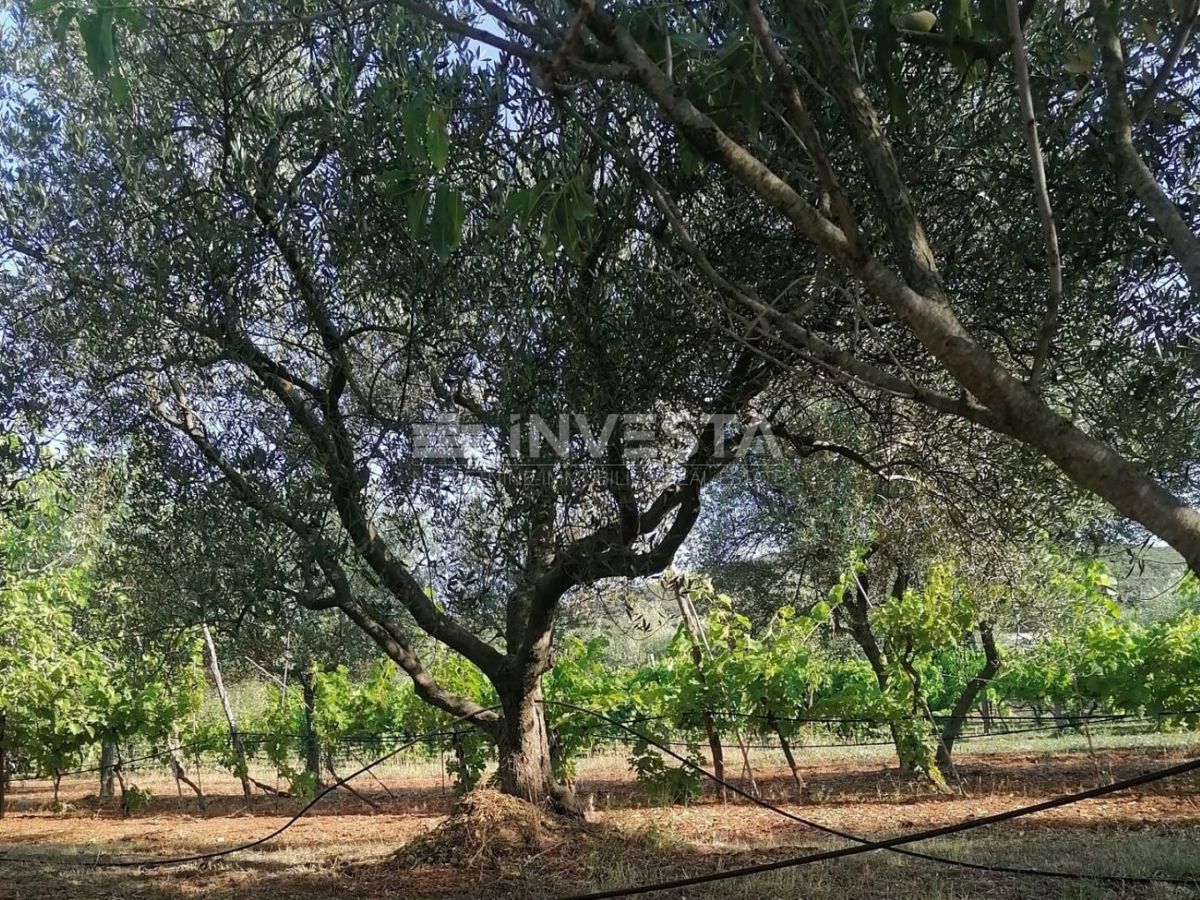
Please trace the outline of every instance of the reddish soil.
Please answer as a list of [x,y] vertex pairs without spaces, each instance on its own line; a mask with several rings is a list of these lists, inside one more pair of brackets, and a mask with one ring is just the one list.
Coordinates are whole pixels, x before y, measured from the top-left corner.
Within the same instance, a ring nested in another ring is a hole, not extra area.
[[[257,796],[247,804],[232,778],[202,773],[208,802],[202,811],[191,798],[178,799],[170,777],[145,772],[135,780],[153,794],[147,809],[123,818],[115,801],[98,802],[92,778],[65,779],[59,794],[66,811],[55,812],[48,782],[14,784],[7,818],[0,822],[0,855],[27,858],[25,865],[0,867],[0,900],[47,900],[58,897],[287,897],[384,896],[400,892],[423,897],[553,895],[555,884],[577,887],[595,883],[597,867],[618,862],[617,883],[626,865],[632,878],[708,869],[835,845],[830,839],[742,800],[723,805],[712,792],[688,807],[650,807],[619,759],[587,765],[576,790],[588,810],[589,832],[563,832],[515,858],[482,853],[452,866],[434,858],[425,867],[395,856],[397,849],[442,823],[456,800],[435,775],[397,770],[357,784],[377,809],[340,790],[265,847],[210,864],[173,869],[88,869],[79,864],[96,856],[150,858],[221,849],[254,839],[284,824],[300,806],[295,800]],[[790,772],[781,768],[756,772],[765,797],[820,823],[873,838],[974,818],[1110,781],[1183,759],[1180,753],[1112,750],[1096,754],[961,756],[956,769],[963,793],[941,794],[900,779],[895,770],[866,763],[805,767],[806,801],[797,804]],[[1081,842],[1148,831],[1195,840],[1200,834],[1200,776],[1192,775],[1048,812],[987,831],[1006,841],[1046,841],[1048,836],[1073,836]]]

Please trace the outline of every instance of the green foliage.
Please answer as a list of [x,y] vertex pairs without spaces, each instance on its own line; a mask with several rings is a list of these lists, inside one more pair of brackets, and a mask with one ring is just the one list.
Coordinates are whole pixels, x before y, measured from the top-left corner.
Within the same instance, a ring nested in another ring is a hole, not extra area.
[[[802,747],[813,727],[803,719],[845,718],[851,721],[820,726],[817,738],[870,739],[889,723],[901,761],[936,780],[942,777],[934,762],[936,735],[923,709],[945,713],[980,666],[982,653],[965,642],[974,606],[949,566],[933,569],[926,585],[878,606],[875,623],[891,649],[892,678],[884,691],[866,661],[832,656],[827,641],[833,607],[822,601],[803,613],[786,606],[758,633],[706,579],[689,577],[684,584],[699,607],[711,654],[698,669],[686,634],[680,630],[661,660],[624,668],[609,661],[605,639],[566,638],[543,688],[548,700],[568,702],[629,722],[655,741],[679,743],[692,761],[703,765],[703,712],[710,711],[727,743],[736,728],[743,736],[773,741],[780,733]],[[141,681],[88,647],[65,640],[88,582],[76,571],[49,582],[46,576],[4,584],[0,624],[21,642],[0,641],[0,665],[6,666],[0,692],[11,713],[7,743],[43,773],[66,767],[103,736],[161,741],[173,726],[192,720],[183,738],[193,754],[235,768],[225,724],[217,714],[197,717],[199,683],[180,693],[152,679]],[[1075,609],[1070,621],[1027,649],[1011,648],[989,694],[1007,707],[1089,712],[1153,712],[1200,709],[1200,613],[1191,610],[1146,627],[1125,619],[1111,601],[1111,581],[1101,566],[1082,566],[1054,578]],[[312,721],[323,753],[363,736],[386,738],[450,728],[447,717],[422,701],[389,661],[360,668],[342,666],[313,673],[316,702]],[[630,740],[583,712],[547,706],[556,777],[570,778],[580,754],[617,740],[630,746],[629,767],[654,802],[690,802],[702,784],[694,771],[663,756],[646,740]],[[318,779],[298,766],[298,738],[304,713],[299,689],[269,686],[261,712],[243,717],[243,730],[255,734],[248,749],[287,779],[294,797],[311,797]],[[495,752],[487,734],[458,727],[428,748],[444,751],[458,792],[478,784]],[[496,702],[481,672],[455,655],[432,663],[438,681],[486,706]],[[1165,728],[1198,724],[1194,714],[1162,721]],[[831,591],[834,607],[842,595]]]
[[[465,733],[447,736],[423,745],[448,750],[447,768],[455,778],[456,791],[467,791],[477,783],[494,752],[490,738],[481,732],[464,730],[461,723],[450,723],[448,716],[421,700],[391,660],[382,660],[358,671],[346,666],[312,672],[315,699],[311,723],[323,754],[353,740],[377,737],[401,742],[405,736],[452,730]],[[267,714],[253,726],[264,731],[264,740],[255,744],[256,752],[274,765],[280,776],[289,779],[293,795],[304,796],[315,786],[315,776],[297,768],[297,735],[301,731],[304,713],[300,690],[291,687],[285,697],[279,688],[270,687]],[[481,672],[460,656],[449,656],[430,666],[440,685],[487,706],[495,705],[495,697]],[[234,762],[220,722],[214,722],[212,746],[224,765],[232,767]]]
[[299,801],[306,801],[312,799],[316,792],[319,785],[319,777],[317,772],[303,771],[292,774],[289,780],[288,794]]
[[464,794],[474,788],[480,781],[488,763],[493,756],[493,749],[489,738],[481,732],[474,730],[457,732],[450,740],[451,756],[447,758],[446,769],[454,778],[454,791],[459,794]]
[[10,581],[0,586],[0,711],[5,717],[4,745],[10,749],[19,748],[40,772],[48,773],[67,768],[80,751],[98,736],[98,709],[107,706],[103,659],[94,649],[72,638],[72,614],[86,603],[86,574],[75,568]]
[[135,34],[146,26],[145,13],[137,6],[117,0],[100,0],[90,7],[80,7],[62,0],[30,0],[25,10],[32,15],[53,14],[55,18],[54,35],[61,42],[65,40],[73,22],[76,26],[85,61],[93,76],[107,83],[113,98],[118,104],[125,103],[129,94],[129,81],[119,70],[118,48],[123,32]]
[[876,609],[871,622],[893,656],[911,661],[957,644],[975,625],[977,612],[972,598],[955,579],[953,567],[947,564],[939,564],[930,569],[925,586],[920,590],[907,589],[898,597],[893,596]]
[[[872,612],[871,624],[885,647],[888,676],[883,695],[883,707],[891,720],[898,754],[904,766],[927,774],[935,783],[942,783],[943,777],[935,761],[937,745],[931,722],[925,719],[931,711],[930,699],[945,685],[931,685],[923,673],[941,674],[934,661],[952,661],[979,619],[979,611],[975,596],[964,583],[957,579],[952,565],[944,563],[931,566],[921,590],[906,589],[897,596],[892,596]],[[949,696],[952,705],[956,693]]]
[[426,145],[429,161],[435,169],[439,172],[446,168],[449,157],[449,135],[447,127],[447,116],[445,111],[436,107],[430,110],[426,122]]
[[[695,769],[687,766],[669,764],[659,751],[644,740],[636,739],[632,746],[629,761],[637,781],[647,793],[651,801],[661,805],[687,803],[698,799],[701,789],[700,776]],[[688,756],[694,762],[698,761],[698,753],[694,747]],[[664,737],[657,740],[664,741],[669,739]]]
[[148,809],[152,798],[152,792],[148,789],[143,788],[136,785],[129,785],[125,790],[122,800],[123,808],[126,814],[131,814]]
[[[303,699],[300,691],[290,687],[286,692],[272,683],[267,690],[268,706],[260,722],[254,722],[255,730],[263,731],[262,738],[247,750],[253,755],[261,755],[271,762],[279,776],[289,781],[289,793],[296,797],[312,797],[319,779],[317,773],[304,771],[297,767],[295,735],[301,732],[304,716]],[[223,723],[213,723],[219,730]],[[231,757],[228,762],[232,767],[233,761]]]
[[[630,697],[625,685],[628,674],[609,665],[605,657],[608,642],[602,637],[585,642],[575,637],[568,637],[558,654],[555,665],[543,683],[546,700],[571,703],[620,719],[627,709]],[[552,763],[556,777],[564,778],[574,777],[576,759],[584,750],[596,745],[597,719],[584,713],[555,706],[549,703],[546,715],[552,738]]]
[[[848,719],[821,732],[849,739],[878,735],[880,722],[890,724],[901,761],[937,780],[935,733],[926,713],[948,711],[981,664],[981,653],[967,640],[978,619],[1000,602],[991,588],[966,582],[949,563],[931,566],[918,589],[907,589],[872,608],[871,623],[886,652],[886,688],[865,661],[836,655],[830,640],[834,611],[857,589],[866,567],[854,556],[826,595],[805,610],[783,605],[766,625],[756,630],[732,597],[717,591],[706,577],[671,575],[667,583],[686,594],[700,614],[703,642],[698,666],[692,636],[680,627],[661,659],[633,668],[612,663],[605,639],[565,638],[543,686],[547,700],[571,703],[628,722],[659,742],[682,742],[690,759],[699,762],[706,714],[728,741],[733,732],[772,739],[780,734],[803,745],[810,728],[803,718]],[[199,647],[189,640],[147,642],[128,633],[123,613],[129,598],[99,576],[93,558],[105,528],[81,498],[67,496],[63,474],[50,468],[21,483],[0,524],[0,709],[6,713],[5,747],[45,775],[71,767],[99,741],[138,739],[160,745],[181,725],[192,752],[235,768],[226,725],[215,709],[202,716]],[[1040,583],[1060,611],[1046,634],[1031,647],[1008,648],[1006,666],[988,690],[995,701],[1011,706],[1068,711],[1156,712],[1200,709],[1200,610],[1192,609],[1194,588],[1186,583],[1180,593],[1187,607],[1173,618],[1144,627],[1122,615],[1113,579],[1101,564],[1049,560]],[[443,751],[459,792],[478,784],[495,752],[489,735],[459,725],[421,700],[393,663],[312,669],[315,703],[311,723],[323,753],[356,738],[450,731],[429,748]],[[318,779],[298,765],[297,738],[306,720],[301,692],[295,682],[287,691],[269,685],[262,708],[241,718],[251,754],[272,764],[296,797],[311,797]],[[550,704],[546,709],[555,775],[569,779],[580,754],[619,738],[588,714]],[[696,773],[665,758],[646,740],[632,741],[629,764],[652,799],[686,803],[700,791]],[[489,708],[497,699],[484,674],[457,654],[445,654],[428,665],[443,687]],[[1161,727],[1196,724],[1195,714],[1179,714]]]
[[[504,513],[468,520],[442,503],[457,487],[401,465],[404,426],[449,392],[458,406],[495,410],[594,404],[667,409],[679,398],[727,396],[725,325],[676,298],[696,292],[664,243],[662,224],[606,139],[644,160],[672,195],[717,270],[748,286],[824,272],[825,254],[798,245],[778,215],[737,197],[739,177],[673,180],[661,162],[676,156],[685,174],[701,162],[654,103],[619,76],[601,93],[561,82],[553,93],[528,80],[528,67],[486,62],[406,11],[384,4],[343,30],[334,15],[302,16],[286,28],[193,30],[195,9],[155,8],[155,27],[138,33],[142,13],[118,0],[28,1],[34,29],[14,29],[5,46],[6,239],[14,260],[3,268],[17,359],[44,367],[57,406],[79,409],[82,385],[98,388],[86,429],[160,450],[179,486],[244,484],[270,501],[250,504],[283,531],[302,521],[337,531],[327,509],[364,475],[364,506],[384,510],[375,533],[408,551],[418,540],[398,519],[450,523],[434,544],[460,577],[477,559],[504,560],[481,591],[467,590],[446,607],[490,635],[489,592],[521,598],[519,558],[529,532],[506,498],[482,486],[464,506]],[[912,3],[829,4],[834,40],[851,48],[869,100],[882,84],[901,127],[892,143],[947,270],[945,288],[1003,367],[1020,374],[1044,313],[1025,252],[1032,213],[1027,194],[1013,104],[969,87],[961,41],[1003,34],[1001,3],[947,0],[936,8],[948,59],[903,44],[898,30]],[[1058,338],[1067,361],[1044,384],[1049,409],[1072,409],[1087,432],[1110,435],[1161,470],[1194,456],[1194,415],[1165,388],[1189,378],[1186,297],[1155,243],[1129,227],[1085,140],[1102,137],[1100,92],[1064,91],[1055,46],[1083,58],[1067,71],[1085,76],[1091,65],[1077,16],[1044,17],[1030,42],[1048,156],[1062,172],[1060,216],[1072,266],[1074,313]],[[695,586],[712,655],[696,666],[689,640],[678,634],[665,660],[636,673],[610,673],[599,648],[568,648],[560,691],[630,715],[654,710],[693,730],[705,713],[742,708],[774,722],[798,708],[870,709],[898,720],[950,701],[975,658],[963,643],[982,607],[948,572],[932,571],[927,584],[876,608],[890,676],[884,689],[828,656],[817,636],[847,587],[805,614],[786,608],[762,630],[711,587]],[[96,596],[123,603],[85,559],[50,570],[24,570],[4,581],[9,618],[4,676],[29,690],[6,697],[15,723],[54,765],[96,735],[159,734],[191,703],[187,685],[152,674],[174,652],[107,640],[91,614]],[[631,4],[614,11],[669,79],[736,141],[763,164],[735,168],[779,189],[795,177],[795,136],[766,112],[777,84],[739,13]],[[1063,670],[1048,681],[1050,694],[1117,704],[1156,703],[1181,691],[1155,684],[1139,697],[1118,697],[1121,682],[1141,664],[1144,682],[1187,678],[1192,635],[1185,621],[1144,633],[1120,621],[1083,615],[1045,648]],[[323,672],[316,720],[323,741],[445,721],[413,700],[391,670]],[[849,114],[826,96],[808,105],[853,208],[862,210],[866,244],[883,221],[860,174],[861,140],[831,117]],[[142,424],[172,394],[192,396],[225,471],[197,470],[193,448]],[[1190,136],[1172,135],[1152,113],[1139,126],[1139,145],[1174,197],[1195,154]],[[902,455],[878,444],[890,470],[927,449],[921,415],[893,416],[887,396],[861,404],[852,383],[840,389],[907,444]],[[841,77],[792,34],[783,14],[774,34],[811,100]],[[858,351],[859,313],[850,342],[843,296],[814,288],[805,318],[818,337]],[[926,347],[897,322],[862,312],[899,373],[927,371]],[[555,716],[560,771],[589,740],[580,721]],[[468,698],[491,694],[479,673],[439,661],[438,676]],[[1143,51],[1161,42],[1144,8],[1118,8],[1124,32],[1149,31]],[[817,407],[831,381],[789,383],[800,407]],[[455,753],[463,782],[478,776],[486,741]],[[973,442],[962,456],[998,485],[990,444],[978,467]],[[555,118],[564,110],[596,124],[597,141]],[[602,497],[563,499],[563,515],[602,508]],[[1113,302],[1111,285],[1139,285],[1146,302]],[[276,393],[261,391],[265,373],[303,375]],[[74,635],[45,646],[29,633],[45,626]],[[282,769],[290,765],[285,744],[271,741],[263,750]],[[296,723],[294,698],[280,697],[277,723]],[[114,103],[98,102],[87,72],[106,83]],[[426,508],[388,516],[401,495]],[[1137,434],[1108,427],[1124,418],[1147,423]],[[1113,353],[1112,333],[1127,333],[1131,353]],[[503,233],[534,231],[533,252]],[[1133,397],[1137,418],[1102,396]],[[1142,72],[1156,69],[1154,56],[1130,52]],[[1163,446],[1159,432],[1187,436],[1182,448]],[[858,50],[865,17],[875,56]],[[708,124],[692,133],[728,147]],[[464,238],[479,244],[444,266]],[[45,46],[51,32],[74,54]],[[638,469],[638,491],[658,474]],[[181,295],[199,305],[179,315]],[[363,561],[347,553],[356,580]]]
[[830,662],[817,645],[818,633],[830,619],[830,605],[824,602],[816,604],[806,615],[798,613],[791,607],[783,607],[760,642],[759,651],[748,659],[745,672],[747,701],[752,712],[766,721],[771,722],[785,735],[793,735],[802,726],[795,721],[797,710],[812,706],[819,693],[830,685]]
[[1147,713],[1153,715],[1177,710],[1183,714],[1159,720],[1162,727],[1196,724],[1200,719],[1194,711],[1200,708],[1200,618],[1192,611],[1185,611],[1169,620],[1142,627],[1106,609],[1099,609],[1076,630],[1052,634],[1027,651],[1016,656],[995,682],[994,693],[1006,703],[1075,712]]
[[392,733],[405,718],[407,693],[398,678],[395,664],[388,661],[380,661],[363,673],[352,674],[345,666],[315,674],[314,681],[316,696],[314,723],[317,732],[323,741],[335,742],[344,737]]
[[68,498],[55,474],[43,470],[20,485],[20,499],[0,521],[0,555],[3,577],[0,581],[0,711],[5,717],[4,746],[19,753],[39,772],[48,774],[72,767],[91,743],[138,735],[155,742],[164,739],[175,722],[189,712],[200,700],[196,683],[174,669],[196,649],[172,640],[131,642],[112,621],[127,600],[117,587],[96,577],[92,554],[100,536],[92,529],[85,504]]
[[436,188],[430,226],[430,235],[433,248],[440,258],[447,259],[451,250],[457,245],[461,238],[465,213],[465,208],[462,193],[449,185],[441,184]]
[[523,232],[536,232],[539,236],[543,255],[548,261],[561,248],[570,259],[577,261],[581,260],[590,240],[586,222],[595,216],[595,201],[582,177],[576,175],[561,182],[548,178],[540,180],[532,187],[513,190],[509,192],[499,216],[493,226],[493,230],[504,231],[516,225]]

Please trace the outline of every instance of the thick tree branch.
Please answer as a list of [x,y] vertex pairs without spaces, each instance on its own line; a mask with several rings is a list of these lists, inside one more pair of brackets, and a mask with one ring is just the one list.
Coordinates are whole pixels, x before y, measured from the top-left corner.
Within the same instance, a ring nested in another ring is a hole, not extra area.
[[367,512],[353,447],[340,406],[341,395],[350,377],[351,361],[344,340],[326,306],[321,291],[297,247],[282,232],[269,209],[260,200],[254,204],[257,218],[283,257],[308,316],[316,329],[331,363],[324,395],[323,418],[319,420],[306,405],[289,402],[278,381],[269,375],[264,382],[287,403],[292,416],[318,447],[326,448],[321,460],[330,481],[331,498],[344,528],[364,560],[425,632],[466,657],[488,675],[497,675],[504,665],[504,656],[437,606],[405,566],[399,561]]
[[453,715],[470,715],[476,723],[490,730],[499,716],[441,687],[422,664],[412,645],[395,625],[375,616],[355,597],[346,574],[315,529],[264,497],[210,440],[203,424],[193,410],[178,379],[170,379],[179,413],[174,413],[160,400],[155,405],[159,418],[186,435],[208,461],[221,472],[240,495],[243,502],[291,530],[311,550],[333,593],[324,599],[315,594],[300,603],[310,610],[326,610],[337,607],[360,628],[413,679],[414,688],[423,699]]
[[151,403],[156,415],[162,422],[183,434],[199,451],[203,457],[229,481],[247,505],[265,515],[268,519],[286,527],[303,540],[312,538],[313,530],[309,525],[257,490],[246,477],[212,442],[205,427],[190,405],[182,385],[175,376],[168,374],[167,379],[172,391],[176,409],[172,410],[165,401],[154,395],[153,389],[148,387],[152,394]]
[[331,597],[321,597],[314,592],[308,599],[300,600],[302,606],[314,610],[338,608],[368,634],[412,679],[417,693],[430,703],[456,716],[471,716],[474,721],[489,730],[499,718],[495,714],[441,687],[424,667],[411,644],[395,625],[372,614],[354,595],[345,572],[316,530],[262,495],[211,441],[205,428],[188,402],[181,383],[171,375],[170,381],[178,412],[174,412],[161,400],[155,403],[157,414],[164,422],[185,434],[211,464],[220,471],[239,493],[245,503],[293,532],[312,552],[333,593]]
[[705,278],[728,299],[750,310],[757,317],[752,320],[740,319],[747,327],[749,338],[761,332],[763,322],[769,322],[795,344],[774,339],[793,352],[835,372],[842,373],[868,386],[910,399],[934,409],[999,429],[1002,425],[987,409],[971,402],[964,397],[954,397],[914,384],[876,367],[837,347],[796,323],[793,317],[762,301],[751,289],[734,284],[715,269],[688,229],[672,199],[655,179],[629,157],[624,161],[643,183],[668,222],[679,243]]
[[841,456],[883,480],[891,480],[896,477],[888,474],[886,466],[877,464],[855,449],[836,442],[820,440],[810,436],[796,433],[782,423],[772,419],[771,424],[771,433],[791,446],[798,456],[803,458],[818,452],[826,452]]
[[[547,635],[555,606],[563,595],[574,586],[610,577],[642,577],[660,572],[668,565],[698,519],[702,488],[735,458],[736,441],[719,440],[718,428],[723,428],[721,415],[743,410],[747,402],[760,391],[770,373],[766,368],[751,369],[752,354],[742,352],[732,366],[723,388],[708,410],[710,419],[684,464],[681,477],[658,493],[654,500],[638,513],[636,533],[630,534],[622,516],[558,551],[543,573],[528,589],[529,613],[525,641],[516,659],[519,663],[536,651],[537,645]],[[652,534],[674,513],[671,523],[647,551],[634,551],[635,541]]]
[[949,764],[954,745],[960,735],[967,716],[981,692],[985,690],[1002,666],[1002,658],[994,636],[992,623],[979,623],[979,631],[985,657],[984,662],[980,669],[964,687],[952,709],[949,718],[944,721],[937,752],[939,765]]
[[346,573],[336,558],[318,548],[315,555],[315,560],[333,591],[338,607],[394,661],[406,672],[413,682],[416,693],[430,704],[454,716],[470,717],[473,722],[495,736],[499,717],[493,712],[442,687],[424,666],[412,645],[400,629],[384,617],[377,616],[355,597]]

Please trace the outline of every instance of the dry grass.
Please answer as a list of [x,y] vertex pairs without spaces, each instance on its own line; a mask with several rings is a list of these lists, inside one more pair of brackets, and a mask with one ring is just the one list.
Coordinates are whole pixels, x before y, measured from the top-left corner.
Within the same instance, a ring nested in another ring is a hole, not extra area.
[[[617,757],[586,760],[580,770],[579,793],[591,810],[587,826],[529,817],[529,809],[491,793],[456,811],[435,764],[393,766],[381,773],[382,784],[365,780],[359,787],[381,806],[377,812],[346,793],[335,795],[272,844],[210,863],[162,869],[94,869],[87,864],[100,857],[161,857],[231,846],[271,831],[295,811],[294,801],[260,797],[246,805],[232,778],[203,773],[210,802],[204,812],[176,797],[173,782],[159,774],[143,773],[138,780],[155,794],[149,810],[125,820],[112,804],[97,804],[91,779],[68,780],[62,794],[74,810],[55,814],[44,782],[17,786],[9,818],[0,823],[0,856],[23,861],[0,866],[0,900],[197,897],[275,900],[353,897],[553,897],[577,891],[712,871],[836,846],[840,843],[747,803],[722,805],[711,796],[690,807],[649,808]],[[759,780],[767,795],[811,819],[873,838],[975,817],[1117,778],[1185,757],[1179,748],[1104,750],[1094,758],[1078,753],[1054,755],[1026,748],[1025,752],[963,755],[958,767],[965,791],[957,796],[936,795],[905,781],[873,759],[837,762],[814,759],[803,771],[811,791],[808,803],[795,803],[788,772],[767,760],[758,760]],[[925,850],[963,859],[1089,872],[1188,875],[1200,872],[1196,851],[1200,837],[1200,778],[1187,777],[923,846]],[[1196,895],[1185,888],[1104,887],[1091,883],[1006,878],[875,854],[676,892],[677,898],[799,896],[821,899],[909,897],[951,898],[1118,897],[1175,898]]]

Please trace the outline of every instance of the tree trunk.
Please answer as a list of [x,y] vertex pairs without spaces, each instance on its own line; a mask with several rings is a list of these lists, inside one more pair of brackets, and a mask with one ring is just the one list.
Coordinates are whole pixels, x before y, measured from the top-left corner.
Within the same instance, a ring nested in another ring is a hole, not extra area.
[[1119,33],[1107,20],[1108,2],[1096,2],[1094,9],[1103,62],[1102,69],[1108,89],[1107,116],[1111,142],[1110,158],[1122,179],[1135,195],[1167,241],[1194,293],[1200,297],[1200,239],[1175,203],[1158,182],[1136,148],[1132,137],[1136,116],[1128,98],[1126,62]]
[[[706,708],[702,712],[702,718],[710,748],[714,773],[719,783],[719,790],[722,802],[728,802],[728,790],[725,785],[725,766],[722,741],[714,719],[710,710]],[[698,649],[693,648],[693,654],[698,663],[699,653]]]
[[123,769],[120,757],[113,766],[113,773],[117,780],[120,790],[120,795],[121,801],[120,806],[124,817],[130,816],[130,801],[128,795],[128,788]]
[[1054,720],[1056,728],[1056,733],[1060,735],[1066,730],[1070,723],[1062,705],[1061,701],[1056,698],[1051,701],[1052,716]]
[[790,743],[778,721],[772,715],[769,719],[769,723],[775,731],[791,773],[797,790],[797,799],[803,799],[805,785],[803,779],[800,774]]
[[582,810],[571,791],[555,782],[552,770],[550,742],[543,709],[540,679],[535,679],[532,687],[527,688],[520,684],[506,685],[499,690],[503,713],[498,729],[498,783],[501,791],[536,804],[547,804],[562,813],[582,818]]
[[985,696],[979,701],[979,710],[981,718],[983,730],[985,734],[991,734],[993,730],[992,713],[992,705],[990,700]]
[[[863,652],[876,678],[881,691],[885,691],[889,682],[889,674],[886,657],[875,636],[869,620],[870,607],[868,574],[863,572],[857,576],[855,588],[846,590],[840,607],[844,612],[848,631]],[[913,761],[902,750],[902,733],[896,721],[889,721],[889,729],[896,752],[902,774],[909,775],[914,771]],[[892,588],[892,597],[900,597],[908,587],[910,579],[908,574],[902,567],[897,570],[897,576]]]
[[[702,623],[690,596],[680,585],[676,585],[675,593],[685,626],[692,641],[693,657],[701,682],[706,680],[706,670],[703,659],[712,662],[713,654]],[[724,772],[723,748],[716,733],[715,722],[711,710],[705,710],[705,725],[709,732],[710,745],[714,747],[714,769],[718,768],[718,757],[720,761],[719,771],[715,773],[723,782]],[[748,749],[740,731],[735,723],[733,731],[743,759],[743,771],[754,797],[761,796],[751,766]],[[722,688],[722,706],[731,705]],[[722,783],[721,794],[723,802],[727,799],[727,790]],[[721,688],[719,681],[716,687]]]
[[177,728],[172,727],[168,743],[168,762],[176,782],[181,805],[183,801],[182,785],[186,784],[196,795],[199,808],[203,809],[205,805],[202,791],[198,784],[188,778],[180,754],[180,742]]
[[210,670],[227,723],[238,776],[241,782],[245,800],[251,800],[252,791],[244,747],[238,729],[235,716],[224,685],[214,641],[206,623],[201,623],[201,630],[207,650]]
[[[868,591],[868,574],[864,572],[857,575],[855,588],[845,590],[841,607],[844,611],[847,622],[847,629],[864,654],[882,690],[887,685],[888,675],[884,655],[871,628],[869,618],[870,603]],[[896,590],[902,591],[907,582],[906,576],[898,575]]]
[[102,741],[99,768],[99,797],[104,798],[112,798],[114,794],[114,781],[113,766],[118,752],[114,742],[106,739]]
[[[681,585],[675,583],[673,591],[684,627],[688,634],[691,645],[691,655],[698,678],[702,684],[707,681],[701,642],[703,627]],[[722,741],[711,709],[706,706],[701,712],[702,720],[711,751],[713,769],[719,786],[720,797],[723,803],[728,801],[728,790],[725,784],[725,766]]]
[[535,803],[543,803],[550,795],[549,787],[552,782],[549,737],[543,710],[539,703],[540,686],[527,693],[519,691],[502,698],[503,720],[499,738],[499,783],[502,791]]
[[6,808],[6,797],[9,775],[6,743],[7,715],[5,711],[0,711],[0,819],[4,819]]
[[943,727],[937,751],[937,765],[950,767],[953,747],[962,730],[966,715],[973,706],[980,692],[984,689],[1000,668],[1002,662],[991,624],[987,623],[978,626],[985,655],[985,662],[977,674],[969,681],[960,695]]
[[320,749],[314,722],[315,706],[315,688],[311,671],[305,669],[300,674],[303,702],[303,717],[301,727],[301,742],[305,765],[305,772],[314,775],[320,782]]
[[[721,736],[710,708],[706,707],[701,710],[702,721],[709,744],[714,772],[719,784],[719,791],[722,802],[728,802],[728,790],[725,785],[725,764]],[[699,678],[704,682],[705,674],[702,652],[694,642],[691,648],[691,655]]]

